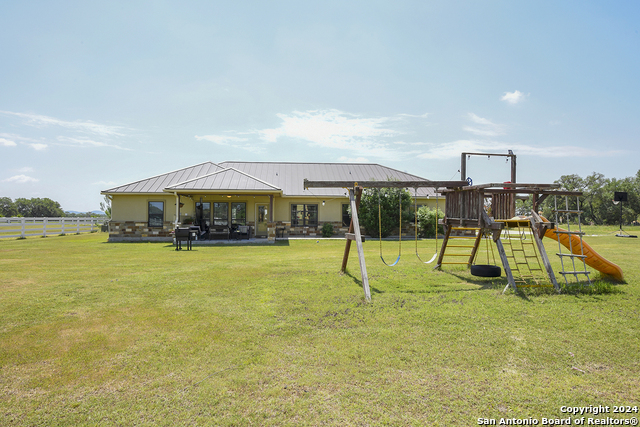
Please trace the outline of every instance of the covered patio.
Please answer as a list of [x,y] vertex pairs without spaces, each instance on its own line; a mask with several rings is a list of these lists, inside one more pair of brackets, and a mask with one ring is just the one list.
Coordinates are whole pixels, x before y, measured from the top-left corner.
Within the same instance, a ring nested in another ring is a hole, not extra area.
[[190,227],[197,235],[195,242],[210,241],[230,241],[268,239],[270,224],[273,224],[274,198],[283,194],[279,188],[234,169],[226,169],[164,188],[163,192],[175,194],[178,210],[175,221],[175,227]]

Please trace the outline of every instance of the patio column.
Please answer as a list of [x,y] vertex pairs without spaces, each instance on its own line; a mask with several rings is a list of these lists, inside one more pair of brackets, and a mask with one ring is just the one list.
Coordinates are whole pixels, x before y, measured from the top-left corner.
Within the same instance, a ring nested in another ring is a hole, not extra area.
[[274,222],[273,212],[274,206],[274,199],[273,195],[269,195],[269,200],[270,198],[269,205],[269,217],[268,221],[271,223]]
[[180,199],[178,194],[176,193],[178,192],[174,192],[175,198],[176,196],[175,215],[174,228],[177,228],[180,217]]

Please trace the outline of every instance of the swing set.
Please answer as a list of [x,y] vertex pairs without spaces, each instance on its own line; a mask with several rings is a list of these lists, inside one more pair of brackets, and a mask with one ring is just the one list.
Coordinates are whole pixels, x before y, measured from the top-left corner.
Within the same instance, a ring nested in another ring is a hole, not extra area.
[[[467,181],[430,181],[426,180],[414,181],[367,181],[358,183],[353,181],[311,181],[304,179],[304,188],[344,188],[348,190],[352,215],[349,230],[345,235],[346,241],[341,272],[345,273],[352,241],[356,241],[357,248],[362,280],[362,284],[366,301],[370,301],[371,297],[361,236],[358,215],[361,197],[364,188],[412,188],[416,189],[421,188],[431,188],[435,189],[444,188],[454,189],[468,185]],[[400,227],[399,250],[397,259],[391,264],[387,263],[382,255],[381,232],[380,235],[380,257],[386,266],[395,266],[401,259],[401,245],[402,207],[400,203]],[[379,201],[379,231],[381,231],[381,210]],[[428,263],[432,263],[437,253],[437,245],[436,254]],[[417,250],[417,237],[416,240],[416,253],[419,257]],[[437,237],[437,222],[436,224],[436,239]]]
[[[557,292],[561,291],[541,238],[548,237],[558,241],[560,260],[569,259],[572,270],[566,270],[563,260],[561,273],[568,285],[567,276],[575,276],[578,283],[580,275],[588,277],[587,265],[619,281],[623,280],[621,268],[600,256],[583,241],[580,226],[580,210],[569,210],[567,197],[581,196],[582,192],[560,190],[556,184],[526,184],[516,183],[516,156],[509,150],[509,154],[475,153],[461,153],[461,181],[368,181],[364,182],[344,181],[314,181],[304,180],[304,188],[347,188],[352,215],[349,230],[345,235],[346,241],[341,272],[345,273],[352,241],[356,241],[365,300],[370,302],[371,298],[358,216],[360,201],[364,188],[414,188],[417,194],[417,188],[431,188],[445,196],[445,215],[442,221],[445,232],[441,247],[438,251],[438,200],[436,196],[436,252],[429,261],[423,261],[418,253],[417,196],[416,203],[416,256],[424,264],[436,263],[434,269],[440,269],[445,264],[464,264],[468,266],[472,275],[483,277],[500,277],[501,269],[496,262],[490,238],[496,246],[508,283],[504,291],[511,287],[515,292],[518,288],[513,272],[518,273],[520,286],[530,286],[526,277],[536,270],[545,273]],[[466,160],[472,155],[508,157],[511,162],[511,178],[509,182],[472,185],[472,179],[466,176]],[[556,222],[550,222],[538,215],[542,203],[548,196],[565,197],[567,209],[555,208]],[[402,232],[402,204],[400,199],[400,209],[398,256],[392,264],[385,261],[382,251],[381,223],[382,217],[381,203],[378,199],[378,212],[380,257],[385,265],[392,267],[398,264],[401,258]],[[516,217],[515,198],[529,198],[532,203],[531,217]],[[557,228],[558,214],[575,216],[579,231]],[[476,264],[476,256],[483,237],[487,247],[487,264]],[[581,261],[585,271],[579,271],[574,266]],[[501,235],[507,244],[509,253],[505,250]],[[562,245],[569,249],[569,253],[562,253]],[[462,253],[464,248],[471,249],[470,253]],[[489,250],[493,259],[493,265],[489,258]]]
[[[382,223],[381,204],[380,193],[378,190],[378,220],[379,242],[379,252],[382,262],[387,266],[392,267],[398,264],[401,258],[402,238],[402,194],[400,191],[398,195],[399,215],[399,223],[398,228],[399,232],[398,247],[398,258],[391,264],[385,261],[382,250]],[[414,188],[414,213],[415,221],[414,225],[415,235],[415,254],[419,261],[425,264],[430,264],[434,262],[438,254],[438,212],[439,208],[438,197],[438,187],[435,188],[436,202],[435,229],[435,253],[429,261],[423,261],[419,254],[418,241],[418,211],[417,198],[418,200],[417,188]]]

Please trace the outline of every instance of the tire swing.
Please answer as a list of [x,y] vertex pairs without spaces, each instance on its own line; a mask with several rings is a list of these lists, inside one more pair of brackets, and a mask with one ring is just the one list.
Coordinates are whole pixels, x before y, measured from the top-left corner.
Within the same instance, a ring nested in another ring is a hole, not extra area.
[[397,265],[400,260],[401,256],[401,245],[402,223],[402,206],[401,202],[402,198],[402,192],[399,192],[399,206],[400,212],[399,227],[399,237],[398,256],[396,260],[391,264],[389,264],[384,260],[382,251],[381,220],[381,209],[380,190],[378,190],[378,209],[379,217],[378,215],[379,235],[379,251],[380,257],[383,263],[389,267]]
[[[496,265],[495,256],[493,251],[493,247],[489,243],[489,237],[484,236],[487,248],[486,252],[487,254],[487,264],[484,265],[480,264],[472,264],[470,267],[470,272],[473,276],[482,277],[501,277],[501,266]],[[490,249],[493,260],[493,264],[489,264],[489,247]]]
[[423,261],[420,256],[418,252],[418,217],[417,194],[417,188],[414,188],[415,214],[415,251],[416,255],[420,262],[425,264],[429,264],[433,262],[436,258],[438,254],[438,211],[439,207],[438,205],[437,188],[435,189],[436,199],[436,206],[435,229],[435,252],[432,258],[428,261]]

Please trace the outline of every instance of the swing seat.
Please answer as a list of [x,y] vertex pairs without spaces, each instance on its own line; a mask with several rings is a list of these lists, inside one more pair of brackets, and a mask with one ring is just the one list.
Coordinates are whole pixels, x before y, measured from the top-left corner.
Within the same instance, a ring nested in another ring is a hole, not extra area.
[[501,277],[501,267],[496,265],[471,265],[470,271],[473,276],[482,277]]

